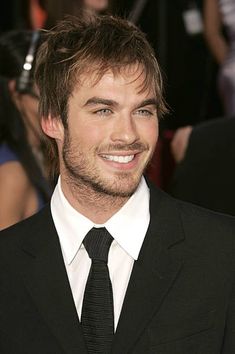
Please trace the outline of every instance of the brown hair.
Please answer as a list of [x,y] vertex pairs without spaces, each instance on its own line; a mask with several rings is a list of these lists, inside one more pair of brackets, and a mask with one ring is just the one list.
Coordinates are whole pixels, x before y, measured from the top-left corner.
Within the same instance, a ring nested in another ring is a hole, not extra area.
[[[92,16],[86,15],[81,18],[69,17],[66,20],[62,21],[54,28],[46,34],[46,39],[39,50],[36,67],[35,79],[40,91],[40,102],[39,106],[40,114],[46,118],[49,114],[53,117],[57,117],[62,120],[65,128],[67,127],[67,108],[68,100],[80,78],[82,74],[90,72],[97,74],[97,81],[101,78],[103,74],[109,70],[115,72],[119,72],[124,68],[134,64],[142,68],[144,75],[144,81],[141,89],[147,89],[154,86],[156,96],[158,103],[158,117],[167,111],[162,95],[162,80],[160,70],[152,48],[141,31],[137,27],[126,20],[111,16]],[[55,158],[55,150],[50,157]],[[56,145],[54,141],[54,150]]]

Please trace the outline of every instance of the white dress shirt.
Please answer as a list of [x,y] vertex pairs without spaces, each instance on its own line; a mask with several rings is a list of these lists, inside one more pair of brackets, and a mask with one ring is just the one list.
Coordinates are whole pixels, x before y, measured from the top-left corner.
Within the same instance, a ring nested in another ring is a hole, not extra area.
[[105,227],[114,239],[110,248],[108,260],[108,266],[113,290],[114,312],[114,324],[116,329],[126,291],[129,281],[134,261],[138,259],[139,253],[145,237],[149,224],[150,219],[149,204],[149,190],[143,177],[137,190],[119,211],[112,216],[105,224],[99,225],[95,224],[90,220],[72,207],[64,195],[61,187],[60,178],[51,199],[51,210],[53,219],[59,238],[65,265],[79,319],[81,319],[82,304],[86,283],[91,265],[91,261],[85,248],[82,243],[85,236],[93,227]]

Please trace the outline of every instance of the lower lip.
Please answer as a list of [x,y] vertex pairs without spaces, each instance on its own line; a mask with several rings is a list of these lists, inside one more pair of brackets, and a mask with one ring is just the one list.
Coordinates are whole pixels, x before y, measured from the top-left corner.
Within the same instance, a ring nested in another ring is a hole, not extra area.
[[101,157],[103,162],[105,162],[106,165],[110,166],[110,167],[118,170],[125,171],[130,170],[136,167],[138,163],[140,154],[136,154],[133,159],[133,160],[127,163],[120,163],[106,159]]

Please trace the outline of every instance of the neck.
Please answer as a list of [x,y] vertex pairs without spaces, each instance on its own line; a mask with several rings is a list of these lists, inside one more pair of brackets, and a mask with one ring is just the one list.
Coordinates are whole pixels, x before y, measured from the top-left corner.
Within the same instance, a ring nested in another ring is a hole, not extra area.
[[113,196],[98,192],[93,189],[89,186],[82,184],[80,185],[71,183],[71,179],[61,176],[61,187],[64,194],[66,198],[72,206],[76,210],[92,221],[97,224],[103,224],[109,219],[126,203],[129,198],[127,197],[121,197]]

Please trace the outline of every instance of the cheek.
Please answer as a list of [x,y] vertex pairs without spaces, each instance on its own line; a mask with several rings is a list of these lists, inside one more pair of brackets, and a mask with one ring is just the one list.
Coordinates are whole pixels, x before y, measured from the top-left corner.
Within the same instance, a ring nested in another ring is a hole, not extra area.
[[152,121],[150,122],[146,122],[146,124],[142,125],[140,131],[140,135],[143,140],[148,143],[150,147],[154,147],[155,146],[158,139],[159,129],[158,125],[158,121]]
[[87,127],[81,126],[76,128],[76,130],[70,130],[70,135],[71,141],[73,145],[79,145],[81,149],[86,150],[94,149],[104,142],[105,138],[105,134],[103,129],[98,129],[97,127],[91,126]]

